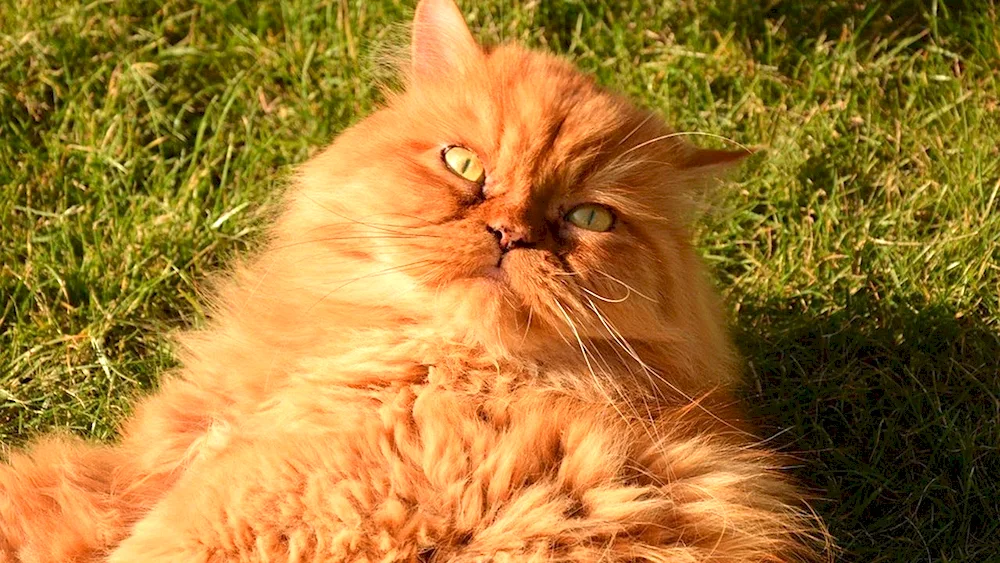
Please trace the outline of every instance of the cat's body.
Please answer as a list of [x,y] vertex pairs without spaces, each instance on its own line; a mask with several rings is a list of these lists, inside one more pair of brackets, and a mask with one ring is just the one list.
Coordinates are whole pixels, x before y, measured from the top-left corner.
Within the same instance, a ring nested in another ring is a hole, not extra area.
[[[686,231],[688,191],[731,155],[683,145],[654,117],[605,92],[560,60],[510,47],[480,52],[450,0],[426,0],[417,11],[410,87],[303,167],[264,250],[218,286],[212,325],[186,338],[183,368],[136,408],[118,445],[98,447],[60,438],[41,443],[0,468],[0,562],[473,561],[789,561],[817,558],[823,532],[780,471],[779,458],[753,444],[727,394],[737,375],[729,343]],[[486,171],[481,182],[470,182],[441,162],[452,145],[478,154]],[[579,228],[565,219],[579,208],[612,221]]]

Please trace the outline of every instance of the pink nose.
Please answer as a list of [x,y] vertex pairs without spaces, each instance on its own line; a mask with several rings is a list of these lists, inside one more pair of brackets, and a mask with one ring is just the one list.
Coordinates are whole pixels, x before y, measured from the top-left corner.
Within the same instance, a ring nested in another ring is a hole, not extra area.
[[536,242],[536,238],[530,228],[523,226],[514,226],[499,222],[495,222],[486,226],[487,230],[495,237],[502,252],[506,252],[515,248],[529,248],[535,246]]

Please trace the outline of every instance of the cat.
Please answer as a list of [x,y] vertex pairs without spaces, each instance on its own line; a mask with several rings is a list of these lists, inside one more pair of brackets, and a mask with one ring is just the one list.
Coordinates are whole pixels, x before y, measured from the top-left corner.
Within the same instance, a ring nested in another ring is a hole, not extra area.
[[476,43],[453,0],[421,0],[415,12],[406,87],[299,169],[262,249],[217,282],[209,326],[184,336],[180,370],[165,376],[159,391],[139,402],[115,445],[94,445],[61,436],[43,439],[0,466],[0,562],[124,562],[555,561],[687,562],[814,561],[830,558],[828,534],[785,474],[781,457],[756,444],[731,396],[740,371],[714,294],[688,234],[698,190],[747,153],[695,148],[673,132],[654,113],[638,108],[554,56],[505,45],[486,49]]

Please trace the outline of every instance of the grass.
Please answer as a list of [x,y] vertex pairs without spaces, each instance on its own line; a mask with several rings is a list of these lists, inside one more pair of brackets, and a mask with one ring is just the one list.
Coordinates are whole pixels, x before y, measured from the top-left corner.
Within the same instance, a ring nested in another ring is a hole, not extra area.
[[[1000,557],[1000,36],[1000,9],[993,0],[902,0],[866,3],[826,0],[650,0],[533,2],[491,0],[465,3],[467,17],[485,39],[515,39],[567,55],[588,71],[663,112],[679,129],[705,131],[768,147],[723,194],[700,228],[700,246],[732,308],[736,334],[747,359],[747,397],[774,442],[802,460],[795,472],[826,499],[816,505],[845,550],[843,560],[871,562],[988,561]],[[8,448],[55,427],[107,441],[133,395],[155,387],[156,374],[172,365],[167,334],[204,318],[195,290],[200,279],[253,242],[289,169],[374,105],[377,54],[397,40],[413,6],[391,0],[300,0],[220,2],[216,0],[110,1],[0,0],[0,425],[0,442]]]

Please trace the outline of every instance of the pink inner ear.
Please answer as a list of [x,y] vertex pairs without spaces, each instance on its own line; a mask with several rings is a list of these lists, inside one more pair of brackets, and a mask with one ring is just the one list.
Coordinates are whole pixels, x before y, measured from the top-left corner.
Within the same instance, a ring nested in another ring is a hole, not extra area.
[[413,68],[417,77],[430,76],[446,72],[462,72],[473,64],[481,55],[481,51],[471,34],[460,11],[453,0],[421,0],[417,7],[413,23],[411,50]]

